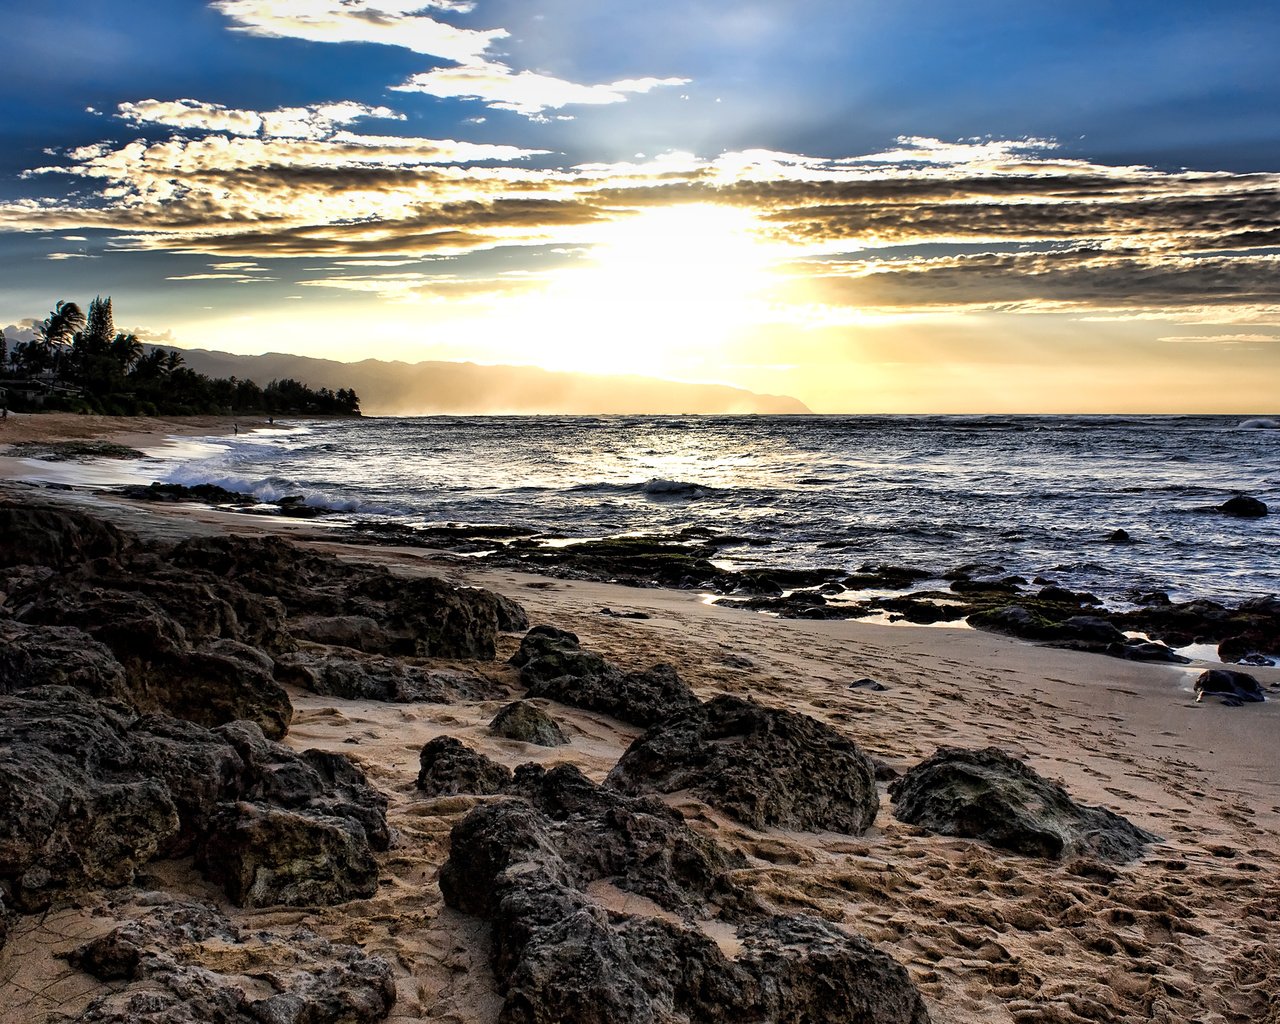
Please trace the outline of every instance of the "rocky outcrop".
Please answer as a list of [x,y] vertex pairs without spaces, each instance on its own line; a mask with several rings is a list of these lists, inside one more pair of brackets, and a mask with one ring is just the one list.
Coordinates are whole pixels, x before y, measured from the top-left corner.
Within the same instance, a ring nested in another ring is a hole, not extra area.
[[257,907],[281,904],[294,906],[329,905],[374,895],[379,870],[362,827],[350,820],[241,802],[220,807],[211,820],[209,832],[197,849],[196,863],[210,879],[222,885],[233,904]]
[[211,906],[161,893],[143,892],[112,908],[113,913],[129,918],[104,935],[73,951],[67,958],[78,969],[112,986],[107,994],[95,998],[77,1020],[86,1024],[177,1024],[196,1021],[241,1024],[368,1024],[385,1019],[395,1002],[395,986],[391,965],[354,947],[329,942],[302,928],[285,935],[260,930],[247,935]]
[[895,818],[946,835],[977,839],[1024,855],[1056,859],[1083,855],[1119,864],[1134,859],[1157,837],[1109,810],[1075,803],[1061,786],[1038,775],[1034,770],[996,747],[974,750],[944,747],[890,785]]
[[278,681],[310,690],[318,694],[352,700],[370,700],[394,703],[442,703],[499,699],[509,694],[509,685],[482,672],[438,668],[422,660],[365,654],[345,648],[303,644],[298,651],[279,656],[275,663],[275,676]]
[[70,686],[96,697],[126,700],[128,695],[125,671],[107,647],[95,641],[81,630],[69,627],[30,626],[8,620],[0,620],[0,695],[43,686]]
[[555,720],[538,706],[528,701],[516,701],[502,708],[489,725],[490,732],[496,736],[546,747],[560,746],[568,743],[568,739]]
[[856,744],[817,720],[797,713],[768,708],[741,698],[723,696],[676,713],[651,728],[631,745],[608,776],[607,785],[628,793],[691,791],[700,798],[753,828],[776,827],[803,830],[825,830],[857,835],[869,828],[878,808],[874,766]]
[[280,598],[290,617],[320,619],[357,616],[373,620],[381,631],[359,630],[361,650],[373,653],[441,658],[493,659],[500,618],[507,623],[515,618],[518,605],[489,591],[458,587],[434,577],[402,577],[380,567],[355,565],[304,550],[275,537],[250,538],[223,536],[194,538],[177,545],[170,558],[182,568],[202,570],[233,581],[255,593]]
[[1198,702],[1210,697],[1221,697],[1221,702],[1230,706],[1239,706],[1244,703],[1263,702],[1266,698],[1261,685],[1255,677],[1249,674],[1237,671],[1222,669],[1211,669],[1202,673],[1195,681],[1195,690]]
[[510,662],[520,669],[520,677],[529,697],[550,699],[560,703],[606,714],[631,724],[648,726],[679,710],[696,705],[697,698],[671,665],[659,664],[641,672],[624,672],[596,653],[583,650],[576,635],[547,625],[533,627]]
[[126,545],[126,539],[112,526],[83,513],[67,509],[6,503],[0,505],[0,567],[19,565],[38,565],[64,569],[97,558],[113,558],[119,556]]
[[441,736],[426,743],[419,754],[420,769],[416,784],[418,789],[433,797],[461,794],[490,795],[498,793],[509,787],[512,781],[512,772],[508,768],[469,748],[453,737]]
[[[688,829],[678,814],[654,798],[631,798],[596,786],[567,764],[545,772],[531,765],[519,769],[514,788],[523,798],[500,800],[475,809],[452,831],[450,856],[439,881],[448,905],[491,922],[494,966],[505,1001],[499,1020],[508,1023],[690,1020],[757,1023],[836,1019],[887,1024],[924,1024],[929,1016],[903,968],[865,942],[812,919],[766,917],[731,878],[742,859]],[[652,917],[605,911],[588,896],[589,889],[600,884],[645,896],[670,916]],[[733,961],[690,920],[718,915],[736,923],[741,951]]]
[[[307,899],[344,899],[361,890],[374,850],[387,848],[386,801],[346,758],[317,750],[299,755],[267,739],[253,723],[239,722],[212,731],[191,722],[158,715],[135,716],[120,705],[108,706],[71,687],[45,687],[0,697],[0,882],[7,903],[25,912],[41,909],[61,897],[88,888],[121,886],[132,881],[138,868],[153,858],[192,852],[235,898],[292,900],[294,889],[257,883],[259,865],[295,881]],[[317,885],[304,879],[305,865],[280,867],[286,844],[342,850],[333,830],[343,831],[353,868],[326,863],[314,864]],[[342,878],[325,891],[323,884],[346,871],[355,881]]]

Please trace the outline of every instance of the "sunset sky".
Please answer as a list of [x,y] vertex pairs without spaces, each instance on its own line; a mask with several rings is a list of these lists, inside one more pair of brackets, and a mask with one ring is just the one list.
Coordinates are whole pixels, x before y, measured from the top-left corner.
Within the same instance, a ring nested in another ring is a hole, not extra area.
[[172,0],[168,3],[0,0],[9,54],[0,88],[0,326],[44,315],[57,299],[113,295],[118,323],[166,343],[247,353],[280,351],[343,359],[468,360],[713,381],[798,397],[816,411],[1275,411],[1280,402],[1280,9],[1275,2],[952,0],[646,0]]

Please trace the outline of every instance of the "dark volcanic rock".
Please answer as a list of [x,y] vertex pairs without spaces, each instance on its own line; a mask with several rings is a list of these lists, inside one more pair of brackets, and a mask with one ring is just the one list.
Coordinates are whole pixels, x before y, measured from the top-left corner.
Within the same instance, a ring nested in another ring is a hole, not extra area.
[[850,740],[809,716],[773,709],[737,697],[721,696],[707,703],[681,711],[655,725],[632,744],[609,775],[608,784],[625,792],[673,792],[686,789],[750,826],[832,831],[858,835],[870,827],[878,807],[874,767],[864,753]]
[[1267,505],[1259,499],[1244,495],[1235,495],[1217,508],[1227,515],[1239,518],[1259,518],[1267,515],[1269,510]]
[[[759,910],[756,901],[737,887],[730,874],[743,860],[688,829],[679,814],[655,799],[627,797],[596,786],[567,764],[546,772],[529,765],[518,772],[515,788],[524,798],[492,802],[471,812],[452,832],[449,859],[440,876],[441,889],[449,906],[491,921],[494,966],[505,1001],[500,1020],[514,1024],[681,1020],[759,1024],[776,1021],[843,1020],[882,1024],[925,1024],[928,1013],[903,969],[861,939],[850,938],[829,925],[803,918],[749,918]],[[594,882],[641,894],[680,918],[663,919],[606,912],[585,894]],[[726,919],[738,921],[742,952],[731,962],[707,935],[680,920],[712,914],[718,906]]]
[[[238,587],[222,582],[125,573],[109,564],[101,569],[88,565],[19,592],[10,599],[17,619],[26,624],[78,627],[110,650],[125,669],[128,701],[140,711],[160,711],[211,726],[239,719],[255,720],[271,737],[280,738],[286,731],[293,711],[285,691],[273,680],[268,662],[249,652],[247,643],[278,649],[284,644],[283,610],[277,602],[259,600]],[[233,645],[210,641],[235,641]]]
[[353,700],[371,700],[395,703],[443,703],[499,699],[510,693],[508,684],[481,673],[439,668],[416,659],[365,654],[349,649],[304,645],[298,651],[280,656],[275,663],[275,677],[281,682],[299,686],[319,694]]
[[517,701],[502,708],[490,724],[490,730],[494,735],[546,747],[560,746],[568,743],[568,739],[554,719],[535,704],[527,701]]
[[207,483],[188,486],[180,484],[154,482],[148,485],[129,485],[119,488],[118,493],[129,499],[165,503],[199,503],[211,505],[254,505],[259,500],[252,494],[231,491],[216,485]]
[[130,883],[138,867],[152,858],[202,851],[223,828],[240,836],[241,845],[256,840],[278,846],[268,828],[239,829],[240,817],[254,822],[273,811],[289,812],[304,820],[292,830],[299,834],[312,822],[324,833],[336,822],[368,848],[385,849],[390,840],[385,818],[386,801],[346,758],[315,750],[299,755],[269,740],[250,722],[238,722],[212,731],[190,722],[159,715],[135,716],[122,705],[108,706],[75,689],[47,687],[0,697],[0,881],[8,902],[23,910],[37,910],[66,895],[87,888]]
[[352,821],[243,802],[221,807],[211,819],[209,834],[197,848],[196,864],[213,880],[222,884],[233,904],[257,907],[280,904],[298,906],[335,904],[373,895],[377,888],[378,868],[363,828]]
[[500,620],[509,624],[518,617],[516,604],[489,591],[458,587],[435,577],[403,577],[379,567],[361,566],[304,550],[275,537],[251,538],[223,536],[188,539],[175,547],[170,558],[179,567],[202,570],[237,583],[254,593],[280,598],[291,617],[323,617],[364,616],[380,626],[382,647],[374,648],[375,633],[366,630],[361,636],[362,649],[375,653],[429,657],[493,659]]
[[896,818],[943,834],[977,839],[1026,855],[1058,859],[1089,854],[1101,860],[1122,863],[1138,857],[1146,845],[1159,839],[1107,809],[1076,804],[1061,786],[1043,778],[1026,765],[995,747],[976,750],[943,747],[890,786]]
[[96,558],[119,556],[126,543],[125,538],[113,527],[83,513],[57,508],[3,503],[0,507],[0,566],[35,564],[61,569]]
[[12,621],[0,621],[0,695],[46,685],[75,687],[95,697],[126,699],[128,692],[124,669],[108,649],[78,629],[67,627],[26,626]]
[[582,649],[575,634],[544,625],[535,627],[526,635],[510,663],[520,668],[521,681],[526,685],[530,697],[551,699],[561,703],[610,715],[624,722],[647,726],[674,712],[698,704],[697,699],[688,685],[680,679],[674,667],[664,664],[655,665],[642,672],[625,673],[599,655]]
[[363,615],[342,615],[338,616],[298,616],[290,621],[290,631],[298,639],[324,645],[344,647],[366,652],[386,651],[392,647],[391,639],[374,618]]
[[134,917],[71,953],[67,959],[82,971],[114,985],[109,993],[95,998],[78,1020],[87,1024],[184,1024],[203,1021],[219,1024],[368,1024],[386,1018],[395,1001],[394,977],[389,963],[351,946],[333,944],[302,928],[285,935],[259,931],[246,935],[214,908],[158,893],[141,893],[118,913]]
[[67,894],[89,887],[122,885],[131,882],[138,867],[155,856],[180,833],[177,805],[164,783],[135,769],[128,735],[130,719],[74,689],[49,687],[25,691],[0,698],[0,882],[5,890],[5,903],[27,912],[41,909]]
[[441,796],[461,794],[490,795],[503,791],[512,783],[512,774],[510,769],[469,748],[453,737],[441,736],[428,742],[420,752],[420,771],[416,781],[417,788],[432,796]]
[[1198,701],[1210,696],[1220,696],[1226,699],[1225,703],[1262,702],[1266,699],[1259,681],[1252,675],[1237,671],[1221,669],[1211,669],[1202,673],[1194,683]]

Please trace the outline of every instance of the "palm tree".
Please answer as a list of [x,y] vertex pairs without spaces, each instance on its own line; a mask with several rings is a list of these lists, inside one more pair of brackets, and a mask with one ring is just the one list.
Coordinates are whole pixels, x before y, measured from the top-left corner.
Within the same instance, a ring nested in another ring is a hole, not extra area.
[[110,346],[110,353],[126,372],[130,369],[143,357],[144,347],[134,333],[122,333],[115,334]]
[[169,350],[164,360],[164,367],[166,375],[170,375],[183,365],[185,361],[180,352],[176,350]]
[[50,314],[36,329],[40,344],[42,369],[47,369],[55,363],[55,348],[68,344],[75,334],[85,326],[86,320],[85,314],[77,304],[71,301],[59,300]]

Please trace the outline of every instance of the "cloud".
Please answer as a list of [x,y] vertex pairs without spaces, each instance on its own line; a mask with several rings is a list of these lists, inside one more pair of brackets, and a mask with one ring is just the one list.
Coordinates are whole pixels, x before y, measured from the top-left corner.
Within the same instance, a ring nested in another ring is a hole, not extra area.
[[459,62],[473,61],[486,52],[495,40],[508,37],[505,29],[475,30],[454,27],[423,13],[432,10],[444,13],[466,13],[474,5],[443,0],[214,0],[211,6],[231,20],[236,30],[268,38],[293,38],[326,43],[371,43],[402,47],[415,52]]
[[46,259],[55,261],[59,261],[79,259],[94,259],[99,257],[94,255],[83,253],[53,252],[46,255]]
[[[85,146],[27,174],[77,178],[74,193],[0,204],[0,230],[42,232],[109,231],[115,248],[203,254],[232,265],[209,267],[213,273],[244,273],[255,259],[323,258],[360,264],[309,272],[306,284],[404,297],[462,293],[447,258],[504,247],[586,247],[607,238],[610,225],[660,208],[694,203],[731,206],[748,218],[760,243],[797,293],[794,317],[824,321],[857,315],[950,310],[1066,311],[1082,317],[1171,319],[1186,323],[1280,324],[1280,175],[1173,171],[1064,159],[1045,140],[905,141],[875,153],[830,158],[752,149],[709,157],[674,152],[622,162],[557,165],[547,151],[451,140],[367,135],[343,128],[322,139],[219,135]],[[392,268],[426,257],[444,261],[391,275],[361,272],[358,266]]]
[[239,136],[259,136],[272,138],[322,139],[333,135],[339,127],[363,118],[374,118],[404,120],[405,116],[385,107],[374,107],[349,101],[261,111],[228,108],[224,106],[190,99],[168,101],[148,100],[119,103],[117,117],[137,125],[152,124],[181,129],[208,132],[223,132]]
[[585,85],[530,71],[515,72],[511,67],[499,62],[483,61],[418,74],[392,89],[403,92],[419,92],[441,98],[456,98],[483,101],[489,108],[516,112],[528,118],[539,118],[544,111],[574,105],[604,105],[625,102],[629,95],[647,93],[656,88],[687,84],[689,80],[682,78],[651,78],[628,79],[600,85]]

